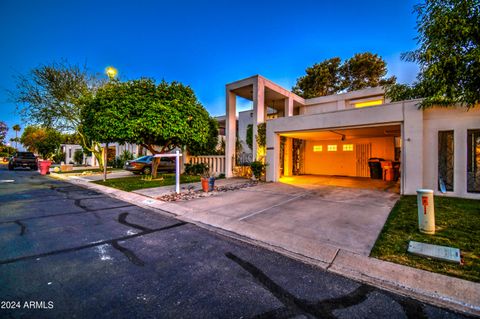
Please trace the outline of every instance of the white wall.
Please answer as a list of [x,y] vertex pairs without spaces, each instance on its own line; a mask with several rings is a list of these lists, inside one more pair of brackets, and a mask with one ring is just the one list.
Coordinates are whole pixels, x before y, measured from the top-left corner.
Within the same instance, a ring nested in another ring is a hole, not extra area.
[[252,109],[247,111],[239,112],[238,119],[238,137],[241,142],[242,146],[242,152],[247,153],[252,153],[252,151],[249,147],[246,142],[246,134],[247,128],[249,124],[253,124],[253,113]]
[[466,178],[467,166],[467,129],[480,129],[480,106],[469,111],[461,108],[454,109],[448,108],[435,108],[424,111],[424,123],[423,128],[424,142],[423,155],[424,159],[423,172],[423,181],[424,187],[434,190],[436,195],[443,195],[438,190],[438,131],[454,130],[454,188],[453,192],[447,192],[446,196],[456,196],[476,199],[480,199],[480,193],[467,193],[467,182]]

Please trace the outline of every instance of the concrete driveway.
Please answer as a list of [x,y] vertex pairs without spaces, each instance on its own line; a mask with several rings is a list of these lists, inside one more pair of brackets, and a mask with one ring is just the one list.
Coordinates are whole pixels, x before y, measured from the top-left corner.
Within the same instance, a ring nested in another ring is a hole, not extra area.
[[378,190],[349,188],[324,185],[313,185],[303,186],[278,183],[270,183],[209,197],[175,203],[186,209],[185,217],[216,227],[222,228],[239,234],[299,253],[303,255],[328,262],[334,258],[338,248],[368,256],[393,206],[400,195]]

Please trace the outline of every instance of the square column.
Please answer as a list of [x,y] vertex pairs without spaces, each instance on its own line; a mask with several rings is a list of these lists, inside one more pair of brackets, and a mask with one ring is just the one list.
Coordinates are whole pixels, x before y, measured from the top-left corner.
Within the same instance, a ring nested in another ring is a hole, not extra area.
[[284,176],[292,176],[293,166],[293,148],[292,150],[293,144],[293,139],[287,137],[284,144],[284,161],[283,165],[284,169]]
[[236,141],[236,95],[227,88],[226,93],[226,119],[225,158],[225,176],[228,178],[234,176],[232,171],[235,164],[234,162]]
[[293,116],[293,98],[289,97],[284,100],[285,102],[284,116],[286,117],[290,117]]
[[265,102],[264,98],[265,88],[263,79],[259,78],[253,84],[253,141],[252,159],[257,161],[258,157],[258,145],[256,141],[256,138],[258,134],[258,130],[257,125],[265,122]]

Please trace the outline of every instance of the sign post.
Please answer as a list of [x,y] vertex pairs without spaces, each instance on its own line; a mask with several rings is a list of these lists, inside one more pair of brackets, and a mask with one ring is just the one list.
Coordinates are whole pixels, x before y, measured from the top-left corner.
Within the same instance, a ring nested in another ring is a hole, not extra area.
[[177,149],[175,154],[157,154],[153,156],[157,158],[166,157],[175,157],[176,159],[175,165],[176,169],[176,182],[175,191],[177,194],[180,193],[180,157],[183,155],[181,154],[180,153]]

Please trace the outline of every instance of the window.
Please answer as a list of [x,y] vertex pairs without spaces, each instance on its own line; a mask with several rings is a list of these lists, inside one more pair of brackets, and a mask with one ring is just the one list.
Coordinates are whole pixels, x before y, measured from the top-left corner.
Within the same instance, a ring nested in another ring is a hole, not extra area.
[[467,130],[467,157],[467,192],[480,193],[480,129],[473,130]]
[[363,102],[356,103],[354,104],[355,108],[359,108],[373,106],[379,105],[383,104],[383,100],[381,99],[379,100],[375,100]]
[[337,151],[337,145],[328,145],[327,147],[327,151]]
[[344,144],[343,147],[343,151],[353,151],[353,144]]
[[69,146],[68,152],[69,150],[69,154],[68,157],[71,158],[72,156],[72,150]]
[[438,181],[439,191],[443,182],[447,191],[453,191],[454,177],[454,131],[439,131],[438,134]]
[[313,148],[313,152],[322,152],[323,150],[323,146],[321,145],[314,145]]

